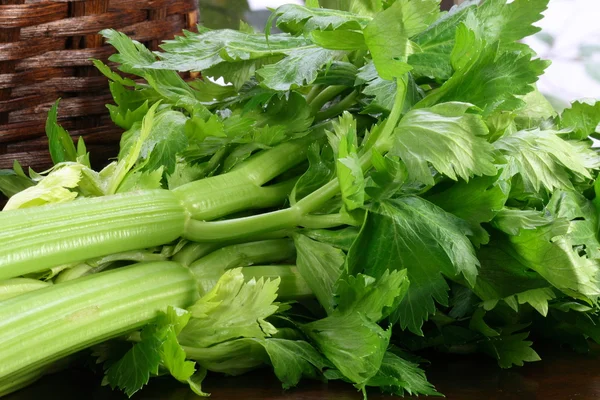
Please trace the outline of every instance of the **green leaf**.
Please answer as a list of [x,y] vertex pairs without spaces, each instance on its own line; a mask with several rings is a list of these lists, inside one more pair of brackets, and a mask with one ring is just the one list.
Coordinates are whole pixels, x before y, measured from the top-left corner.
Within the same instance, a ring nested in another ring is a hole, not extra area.
[[[307,33],[316,30],[322,30],[320,31],[341,29],[346,30],[361,30],[372,18],[344,11],[330,9],[310,8],[311,7],[292,4],[286,4],[276,9],[271,18],[276,20],[276,26],[283,31],[294,34]],[[275,35],[269,35],[270,29],[270,24],[267,24],[267,34],[270,42]]]
[[184,130],[187,137],[190,142],[201,142],[210,137],[227,137],[223,123],[217,115],[212,114],[206,120],[203,115],[194,115],[185,122]]
[[199,368],[197,372],[190,377],[187,381],[191,390],[197,395],[201,397],[207,397],[211,395],[202,391],[202,383],[206,376],[207,370],[203,368]]
[[205,166],[200,164],[194,164],[183,161],[176,163],[175,169],[173,173],[167,176],[167,186],[170,191],[178,187],[196,180],[200,179],[205,176]]
[[356,384],[359,389],[363,389],[367,383],[379,370],[390,339],[391,329],[385,330],[358,312],[342,315],[335,313],[328,317],[303,325],[302,329],[318,348],[348,380]]
[[203,75],[209,77],[216,79],[221,78],[227,83],[231,83],[236,91],[242,90],[244,85],[249,81],[254,80],[256,71],[262,68],[261,67],[275,63],[282,59],[282,55],[276,55],[274,56],[248,60],[234,61],[224,61],[214,66],[202,71]]
[[397,307],[406,294],[409,287],[406,270],[396,270],[391,272],[387,269],[382,276],[378,279],[363,274],[351,275],[341,278],[336,287],[337,305],[336,311],[342,314],[346,313],[357,312],[371,320],[377,322],[390,315]]
[[465,19],[469,12],[475,8],[476,1],[466,1],[454,7],[447,13],[443,15],[434,23],[430,25],[427,29],[413,37],[412,39],[418,46],[415,52],[409,55],[408,63],[413,67],[413,74],[440,80],[446,80],[451,77],[453,70],[450,60],[450,56],[455,43],[456,31],[460,23]]
[[316,241],[328,244],[345,251],[348,251],[358,235],[359,231],[358,227],[350,227],[352,226],[334,230],[322,229],[318,229],[306,230],[301,233]]
[[75,191],[69,190],[76,188],[82,177],[82,171],[84,165],[76,163],[67,163],[57,165],[48,175],[41,178],[36,185],[27,188],[15,194],[9,199],[4,208],[4,211],[16,209],[40,206],[45,204],[66,202],[74,200],[79,194]]
[[122,106],[116,106],[109,104],[106,105],[109,110],[110,115],[113,122],[120,127],[127,130],[131,129],[136,122],[141,122],[144,116],[149,110],[148,101],[146,101],[137,108],[133,110]]
[[[378,113],[382,112],[387,113],[391,112],[397,92],[397,83],[394,81],[383,79],[379,76],[372,61],[362,66],[356,76],[356,80],[355,84],[367,84],[363,90],[364,95],[373,97],[370,103],[363,109],[362,113]],[[407,88],[403,112],[407,112],[415,104],[422,99],[422,91],[416,84],[410,75],[407,81]]]
[[350,251],[348,257],[348,268],[350,273],[360,272],[378,279],[388,269],[395,270],[407,269],[410,285],[407,293],[396,312],[392,315],[392,319],[399,322],[403,329],[408,327],[412,332],[422,335],[421,326],[436,309],[434,300],[443,305],[448,305],[448,286],[442,274],[452,278],[457,278],[462,274],[471,285],[475,284],[478,263],[473,247],[466,236],[470,231],[466,223],[423,199],[416,197],[405,197],[377,204],[370,212],[359,236]]
[[133,150],[139,146],[139,153],[135,162],[140,167],[147,171],[153,171],[163,167],[168,174],[173,173],[177,159],[176,155],[187,147],[188,141],[185,129],[188,119],[181,112],[165,109],[156,114],[153,118],[149,133],[144,137],[142,130],[133,129],[123,135],[121,141],[121,148],[118,159],[123,160]]
[[367,49],[363,33],[351,31],[335,30],[337,31],[312,31],[310,35],[313,42],[323,48],[333,50],[343,50],[348,51],[363,50]]
[[570,108],[565,109],[561,114],[559,124],[561,129],[568,129],[572,131],[568,136],[569,139],[578,140],[585,140],[589,135],[596,136],[600,133],[600,129],[598,126],[600,123],[600,102],[596,102],[592,104],[580,101],[577,101],[572,103]]
[[363,206],[364,202],[364,196],[365,182],[363,173],[357,151],[358,149],[358,143],[356,127],[356,121],[350,113],[344,112],[338,120],[333,122],[333,127],[334,133],[328,132],[329,140],[337,156],[336,170],[343,201],[348,210],[353,210]]
[[148,109],[149,105],[163,99],[155,90],[147,86],[138,88],[131,90],[127,88],[118,82],[109,82],[109,86],[113,99],[117,106],[106,104],[112,120],[121,127],[128,130],[132,128],[136,121],[140,123]]
[[183,36],[177,36],[172,40],[164,41],[161,45],[162,52],[158,53],[160,60],[153,64],[152,68],[182,71],[203,71],[223,62],[245,61],[281,55],[295,48],[305,46],[311,42],[303,38],[295,38],[284,34],[270,35],[268,42],[263,34],[255,34],[227,29],[203,31],[199,33],[185,32]]
[[409,111],[401,120],[394,132],[394,143],[391,153],[400,157],[405,163],[412,178],[426,184],[433,185],[434,181],[428,163],[441,173],[455,180],[459,177],[467,181],[474,175],[496,175],[496,168],[494,164],[494,149],[484,138],[488,131],[480,115],[466,113],[473,106],[465,103],[452,102],[437,105],[427,109],[420,109]]
[[386,200],[395,196],[402,188],[408,177],[408,171],[405,164],[399,158],[388,155],[384,157],[375,150],[372,151],[371,161],[375,170],[376,171],[372,171],[370,177],[375,186],[370,186],[366,188],[366,193],[372,198],[378,201]]
[[484,317],[487,312],[482,308],[477,308],[471,318],[469,325],[469,329],[480,333],[486,337],[496,337],[500,335],[499,332],[493,329],[484,321]]
[[455,37],[458,26],[472,13],[476,15],[481,25],[482,37],[489,45],[499,41],[501,48],[509,48],[515,42],[540,30],[532,24],[542,18],[541,12],[546,8],[547,0],[519,0],[506,4],[506,0],[494,0],[483,3],[480,7],[476,6],[479,1],[466,1],[454,7],[424,31],[413,38],[418,45],[418,51],[409,57],[409,62],[414,68],[414,73],[419,76],[425,76],[441,80],[448,80],[454,71],[449,57],[455,45]]
[[343,267],[345,260],[345,256],[342,251],[328,244],[319,242],[308,238],[308,237],[297,233],[294,238],[297,254],[296,264],[299,272],[306,282],[320,303],[329,314],[333,311],[334,303],[334,286],[343,271]]
[[144,170],[149,171],[154,171],[160,168],[164,168],[167,173],[171,174],[174,170],[176,162],[176,155],[182,151],[187,147],[188,141],[185,132],[185,126],[188,119],[180,112],[168,110],[160,111],[155,117],[154,124],[150,134],[144,144],[141,151],[140,156],[144,161]]
[[480,248],[476,254],[481,264],[474,291],[479,298],[485,301],[498,301],[513,295],[541,288],[545,288],[549,285],[547,281],[521,261],[506,238],[501,236],[495,235],[492,239],[489,244]]
[[284,388],[290,388],[296,386],[302,377],[313,379],[319,379],[324,368],[330,366],[329,362],[312,347],[307,341],[276,338],[259,339],[255,338],[244,338],[227,341],[207,348],[197,349],[190,349],[191,358],[195,359],[200,365],[209,370],[233,375],[237,375],[265,364],[271,364],[277,377],[282,383]]
[[532,362],[541,360],[538,354],[530,347],[533,342],[524,340],[528,337],[528,333],[522,333],[513,335],[490,338],[480,344],[480,348],[486,353],[498,360],[498,363],[501,368],[509,368],[514,365],[519,366],[523,366],[524,362]]
[[2,169],[0,172],[0,191],[8,198],[34,185],[34,184],[29,178],[19,175],[15,171],[11,170],[6,170]]
[[496,228],[510,235],[517,236],[523,228],[530,230],[535,229],[540,226],[548,224],[550,221],[549,215],[547,215],[543,212],[531,209],[514,209],[505,207],[497,213],[492,222],[492,225]]
[[117,191],[117,193],[122,193],[141,190],[158,189],[162,188],[163,168],[162,166],[157,169],[152,171],[133,171],[128,174],[122,182]]
[[512,51],[502,51],[497,43],[487,43],[481,37],[481,31],[486,30],[472,14],[464,22],[460,24],[456,32],[456,41],[451,56],[452,65],[455,70],[454,74],[438,89],[430,92],[417,106],[422,107],[428,107],[434,104],[450,101],[471,103],[483,110],[486,116],[497,110],[511,111],[523,106],[525,102],[517,97],[528,93],[533,90],[532,84],[536,82],[539,76],[548,65],[548,62],[540,60],[531,60],[531,54]]
[[135,345],[128,351],[124,357],[112,365],[106,372],[106,381],[110,384],[113,389],[118,388],[124,391],[126,395],[130,397],[138,391],[149,382],[150,376],[158,374],[158,370],[160,363],[160,355],[157,349],[161,346],[162,341],[146,332],[146,337],[139,343]]
[[543,94],[536,89],[521,97],[521,100],[525,103],[524,107],[516,111],[515,120],[518,128],[524,129],[528,129],[542,125],[548,120],[552,119],[556,116],[556,112],[553,107]]
[[338,51],[330,50],[312,46],[306,46],[298,49],[291,50],[285,58],[277,63],[268,65],[261,68],[256,73],[261,79],[261,84],[268,88],[279,91],[284,91],[312,84],[316,79],[319,71],[325,66],[331,63],[335,60],[341,57],[342,53]]
[[556,296],[551,288],[540,288],[536,289],[533,289],[523,292],[517,294],[517,297],[519,304],[529,304],[535,309],[542,315],[546,317],[548,313],[548,301],[553,299],[557,297]]
[[268,355],[277,377],[282,383],[284,390],[296,386],[302,377],[317,379],[321,378],[321,371],[330,364],[307,342],[300,340],[290,340],[274,338],[270,338],[260,342],[264,347]]
[[[248,111],[243,114],[244,118],[251,118],[255,119],[258,126],[282,126],[286,131],[289,137],[293,137],[292,133],[304,133],[311,128],[314,118],[311,114],[311,110],[304,96],[296,92],[292,92],[286,95],[280,94],[271,97],[264,107],[258,107],[252,111]],[[225,119],[225,123],[229,122],[232,118]],[[226,129],[230,135],[229,129]]]
[[286,128],[280,125],[272,126],[267,125],[262,127],[256,128],[253,136],[253,140],[259,144],[270,147],[282,142],[286,139]]
[[135,123],[131,129],[123,134],[121,138],[119,160],[113,167],[109,169],[110,165],[102,172],[110,172],[110,176],[105,177],[109,182],[105,194],[115,194],[119,186],[127,174],[134,166],[138,160],[143,149],[147,139],[151,133],[153,127],[156,110],[161,103],[157,102],[148,111],[141,123]]
[[597,238],[598,220],[598,215],[593,203],[579,193],[574,191],[557,191],[552,194],[550,201],[547,205],[547,210],[556,218],[564,218],[570,221],[569,231],[566,237],[575,245],[583,245],[579,251],[584,252],[589,258],[600,259],[600,243]]
[[423,370],[419,368],[417,364],[405,359],[391,351],[387,351],[384,356],[381,366],[377,374],[367,381],[367,386],[380,387],[382,391],[398,396],[412,395],[441,396],[428,381]]
[[184,346],[199,347],[205,347],[228,340],[243,337],[252,337],[261,338],[272,335],[278,330],[265,319],[277,311],[278,306],[273,303],[276,298],[280,279],[268,280],[262,278],[258,280],[252,279],[246,283],[240,267],[225,272],[214,287],[188,310],[193,314],[191,319],[179,336],[180,341]]
[[52,161],[56,164],[67,161],[75,162],[77,158],[77,152],[72,139],[66,130],[59,125],[57,121],[57,112],[59,100],[57,100],[49,111],[45,126],[45,129],[49,144],[49,150],[51,155]]
[[138,86],[136,82],[128,78],[125,78],[120,75],[112,70],[109,66],[105,64],[100,60],[94,59],[92,62],[97,69],[105,76],[110,80],[124,86],[129,86],[133,87]]
[[193,89],[181,78],[177,72],[163,69],[155,69],[153,64],[157,61],[155,55],[142,44],[129,38],[124,34],[111,29],[105,29],[100,32],[106,39],[118,52],[110,57],[109,60],[119,63],[119,69],[124,72],[134,74],[143,77],[159,96],[173,104],[178,104],[191,109],[192,106],[198,103]]
[[510,44],[540,31],[542,29],[532,24],[543,18],[542,12],[546,10],[547,6],[549,0],[516,0],[507,4],[507,0],[489,0],[482,3],[477,12],[477,16],[482,22],[484,29],[483,31],[485,40],[489,43],[500,41],[501,44]]
[[320,72],[313,84],[333,85],[341,85],[349,87],[354,86],[358,69],[355,65],[348,62],[338,61],[334,61],[323,70]]
[[409,68],[406,63],[408,57],[412,50],[409,38],[424,30],[437,18],[439,11],[439,1],[435,0],[398,0],[384,11],[377,14],[364,30],[365,41],[370,51],[374,63],[381,78],[389,80],[403,75]]
[[290,195],[290,201],[293,204],[319,188],[331,180],[335,175],[335,165],[333,160],[333,155],[330,147],[325,145],[321,151],[319,143],[313,143],[308,147],[308,157],[309,167],[296,183]]
[[190,314],[186,311],[169,307],[166,314],[163,314],[159,321],[162,326],[168,326],[164,337],[164,341],[159,351],[162,364],[174,378],[181,382],[186,383],[192,378],[196,370],[194,361],[186,361],[186,353],[178,342],[177,336],[188,322],[190,318]]
[[188,322],[190,315],[187,311],[169,307],[166,313],[160,313],[156,321],[143,329],[141,335],[141,341],[137,343],[119,360],[110,366],[106,371],[106,382],[113,388],[120,388],[130,397],[147,384],[151,376],[159,375],[159,366],[163,365],[177,379],[183,382],[187,382],[195,372],[195,362],[185,361],[186,355],[177,340],[177,335]]
[[598,262],[578,253],[574,246],[578,243],[573,243],[568,236],[570,221],[563,219],[556,219],[550,223],[532,230],[522,230],[519,236],[513,236],[509,237],[512,246],[522,263],[537,272],[556,288],[573,297],[585,300],[591,299],[593,301],[600,293],[599,283],[597,277]]
[[569,189],[574,188],[570,178],[574,176],[583,179],[591,179],[591,175],[588,169],[600,167],[600,158],[595,151],[587,147],[579,146],[574,142],[562,140],[557,131],[535,129],[528,131],[524,130],[501,138],[494,143],[494,147],[501,151],[508,163],[502,174],[506,178],[519,173],[528,192],[537,193],[543,188],[549,191],[556,189]]
[[510,190],[510,184],[495,177],[477,177],[468,182],[462,180],[454,184],[448,189],[427,197],[428,200],[445,210],[470,223],[473,230],[477,235],[476,242],[484,244],[489,240],[488,235],[483,229],[480,224],[490,222],[504,206],[508,198]]

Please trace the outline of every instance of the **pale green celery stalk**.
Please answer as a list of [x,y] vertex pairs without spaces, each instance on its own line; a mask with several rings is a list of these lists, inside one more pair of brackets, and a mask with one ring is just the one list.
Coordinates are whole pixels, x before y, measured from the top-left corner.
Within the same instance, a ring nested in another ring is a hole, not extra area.
[[93,267],[85,263],[81,263],[71,268],[65,270],[60,273],[55,279],[55,283],[61,283],[76,279],[86,275],[93,270]]
[[86,275],[98,273],[110,267],[116,262],[122,261],[131,262],[145,262],[166,261],[167,257],[159,253],[154,253],[142,250],[138,250],[134,251],[113,254],[106,256],[88,260],[85,262],[64,270],[59,274],[55,280],[55,283],[60,283],[79,278]]
[[228,269],[247,266],[259,263],[265,263],[278,262],[295,259],[295,247],[292,239],[273,239],[232,245],[221,248],[201,258],[190,265],[190,269],[194,274],[198,280],[201,292],[206,293],[212,289],[224,272]]
[[214,372],[221,372],[230,375],[239,375],[255,369],[260,366],[268,364],[264,347],[257,341],[250,338],[244,339],[232,340],[217,344],[213,346],[201,348],[197,347],[182,346],[188,358],[195,361],[202,367]]
[[232,213],[244,210],[274,207],[283,204],[294,186],[297,179],[291,180],[268,186],[258,186],[245,176],[242,170],[197,181],[193,187],[182,186],[173,190],[180,198],[183,205],[191,214],[193,218],[200,220],[213,220]]
[[87,264],[93,267],[96,267],[104,264],[109,263],[116,261],[127,261],[142,262],[165,261],[166,257],[159,253],[153,253],[148,251],[142,250],[134,250],[125,252],[112,254],[105,256],[87,260],[86,261]]
[[66,203],[0,212],[0,226],[4,229],[0,233],[0,280],[44,270],[53,267],[116,253],[161,245],[175,240],[184,233],[186,221],[189,217],[205,220],[252,208],[268,207],[283,204],[295,181],[289,181],[264,187],[262,186],[305,159],[308,145],[323,134],[317,132],[296,140],[284,143],[258,154],[229,173],[208,178],[181,186],[173,191],[151,190],[93,198],[85,198]]
[[302,199],[292,206],[282,210],[241,218],[210,222],[189,220],[183,236],[187,239],[198,242],[217,242],[227,240],[240,239],[263,233],[302,226],[308,228],[325,228],[338,226],[343,222],[339,219],[325,215],[308,215],[311,211],[316,210],[337,194],[339,193],[339,182],[334,179],[311,194]]
[[113,254],[88,260],[61,271],[54,281],[56,283],[66,282],[87,275],[101,272],[106,269],[111,267],[114,263],[119,261],[142,262],[166,261],[167,257],[159,253],[154,253],[142,250],[134,250],[136,251],[131,251]]
[[270,265],[262,266],[262,265],[243,267],[242,272],[246,280],[264,278],[273,279],[280,278],[280,282],[278,292],[278,300],[299,300],[301,299],[314,296],[306,281],[302,277],[299,273],[295,265]]
[[192,242],[187,244],[186,244],[182,250],[173,256],[172,260],[177,262],[187,267],[200,258],[205,256],[218,249],[224,246],[224,244],[216,242],[212,243],[196,243]]
[[41,367],[80,350],[139,328],[153,320],[160,311],[164,311],[170,306],[185,308],[194,303],[198,297],[196,281],[189,269],[173,262],[157,262],[134,265],[89,276],[25,294],[0,303],[0,385],[37,370]]
[[22,294],[47,287],[52,286],[52,282],[47,282],[35,279],[23,278],[14,278],[9,280],[0,281],[0,301],[6,300],[10,298],[18,296]]
[[309,144],[318,137],[314,134],[310,134],[305,137],[284,143],[258,154],[228,173],[189,183],[173,190],[179,197],[185,209],[190,213],[192,218],[199,220],[212,220],[239,211],[258,208],[265,208],[281,205],[289,194],[295,183],[295,179],[269,186],[264,185],[284,172],[300,163],[306,159]]
[[223,247],[240,243],[252,241],[259,241],[273,239],[279,239],[290,236],[290,232],[285,230],[279,230],[281,231],[270,232],[249,238],[243,238],[241,242],[235,240],[223,242],[205,242],[199,243],[195,242],[191,242],[185,245],[184,248],[173,256],[172,260],[177,262],[185,266],[189,266],[197,260]]
[[[323,215],[310,215],[339,193],[339,182],[336,177],[334,179],[288,208],[267,213],[241,218],[210,222],[190,220],[186,226],[184,237],[190,240],[198,242],[214,242],[242,238],[271,231],[294,228],[298,226],[308,228],[325,228],[339,226],[348,222],[342,218]],[[368,150],[372,148],[383,154],[387,153],[393,144],[393,132],[401,117],[406,91],[406,76],[397,80],[398,87],[394,104],[383,128],[375,134],[370,136],[362,147],[362,154],[360,158],[360,165],[364,172],[372,166],[371,154]]]
[[178,238],[184,230],[187,215],[174,193],[163,190],[149,190],[134,193],[95,198],[87,198],[71,202],[9,211],[0,213],[0,225],[3,229],[0,233],[0,279],[10,278],[46,269],[58,265],[66,264],[100,256],[136,249],[162,245]]

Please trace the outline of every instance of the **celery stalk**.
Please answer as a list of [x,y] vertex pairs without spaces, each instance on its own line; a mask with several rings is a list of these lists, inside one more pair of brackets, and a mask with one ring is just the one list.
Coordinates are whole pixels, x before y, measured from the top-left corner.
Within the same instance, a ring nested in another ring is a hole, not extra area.
[[153,320],[159,311],[164,311],[168,306],[189,307],[197,298],[196,280],[187,268],[172,262],[155,262],[122,268],[85,277],[38,290],[0,302],[0,386],[13,377],[20,376],[82,349],[136,329]]
[[3,229],[0,233],[0,279],[6,279],[46,269],[58,265],[66,264],[114,253],[161,245],[177,239],[183,233],[187,215],[174,193],[164,190],[150,190],[127,194],[96,198],[88,198],[66,203],[15,210],[0,213],[0,225]]

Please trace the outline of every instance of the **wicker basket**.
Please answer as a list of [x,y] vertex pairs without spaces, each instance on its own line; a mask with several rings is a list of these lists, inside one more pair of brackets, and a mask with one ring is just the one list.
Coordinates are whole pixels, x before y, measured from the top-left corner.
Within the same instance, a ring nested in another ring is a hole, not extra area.
[[96,33],[105,28],[113,28],[123,32],[155,49],[162,40],[170,38],[183,29],[193,29],[198,21],[197,0],[0,0],[0,168],[10,168],[15,158],[24,165],[39,170],[51,166],[44,129],[47,111],[57,98],[62,98],[59,110],[59,121],[74,137],[83,136],[91,153],[93,162],[102,163],[115,154],[121,131],[110,122],[105,104],[111,100],[106,79],[97,72],[91,63],[90,58],[105,60],[114,50]]

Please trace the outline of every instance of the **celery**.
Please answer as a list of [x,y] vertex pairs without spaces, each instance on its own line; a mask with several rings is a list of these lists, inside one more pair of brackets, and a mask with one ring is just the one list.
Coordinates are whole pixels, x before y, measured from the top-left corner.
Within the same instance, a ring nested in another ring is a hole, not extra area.
[[141,327],[156,317],[158,311],[165,310],[167,306],[188,307],[197,297],[196,282],[189,270],[173,262],[156,262],[127,267],[81,278],[29,293],[0,302],[0,382],[10,381],[13,376],[20,376],[82,349]]
[[293,260],[295,256],[295,248],[292,240],[286,239],[275,239],[270,240],[251,242],[224,247],[209,254],[192,263],[190,266],[191,271],[196,275],[203,292],[208,292],[216,283],[222,274],[228,269],[247,266],[259,263],[266,263]]
[[52,285],[52,282],[46,282],[35,279],[25,278],[14,278],[9,280],[0,281],[0,301],[4,300],[32,291],[47,287]]
[[0,223],[4,229],[0,232],[0,279],[10,278],[60,265],[66,264],[113,253],[165,244],[178,238],[184,229],[186,214],[173,193],[161,190],[153,190],[130,194],[118,195],[102,198],[89,198],[78,200],[73,203],[65,203],[4,212],[0,213]]

